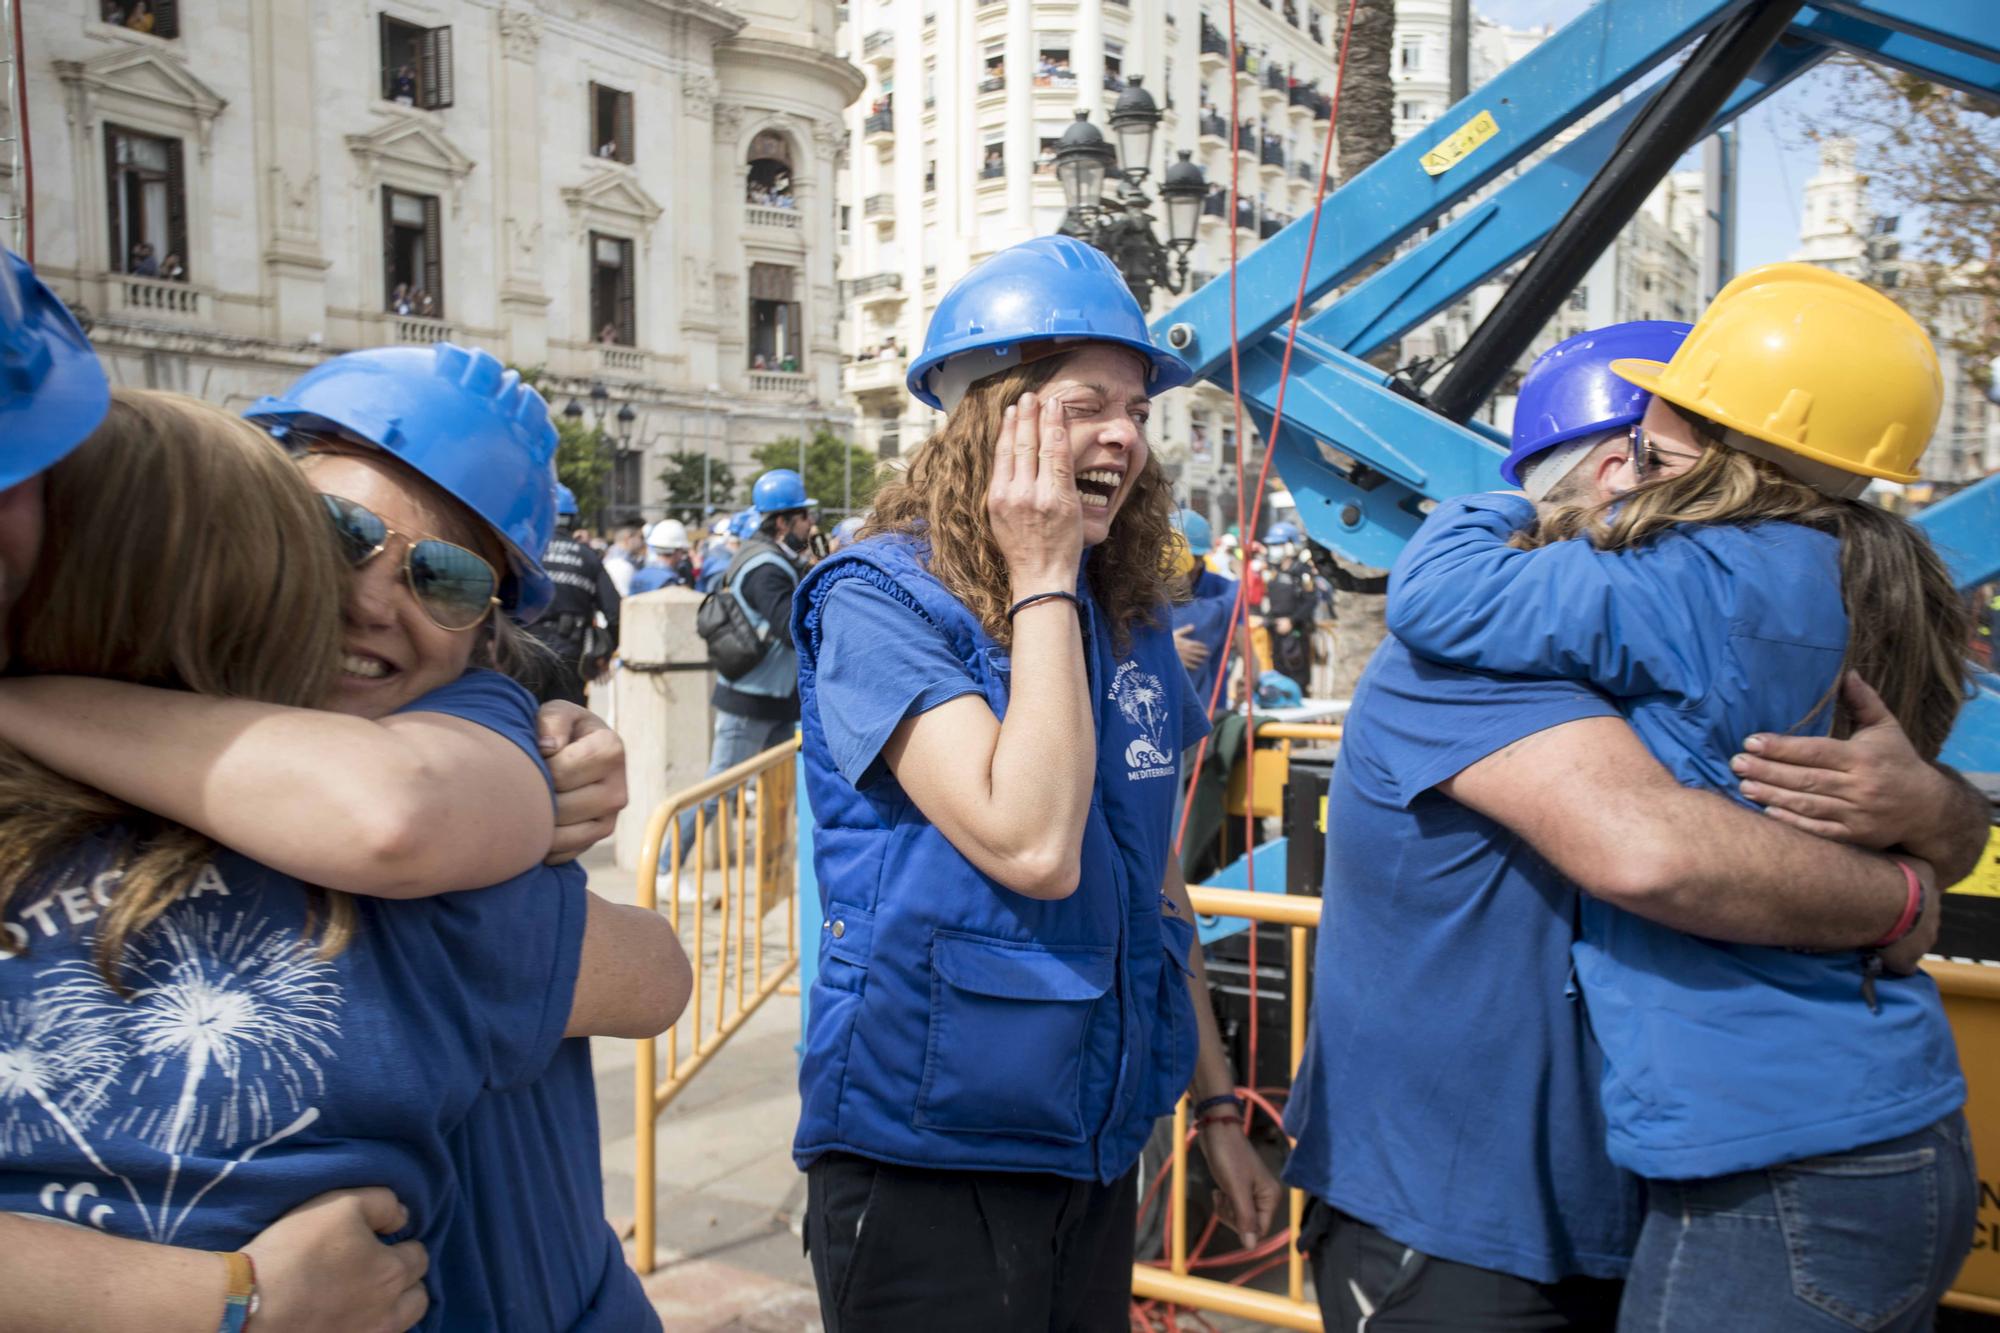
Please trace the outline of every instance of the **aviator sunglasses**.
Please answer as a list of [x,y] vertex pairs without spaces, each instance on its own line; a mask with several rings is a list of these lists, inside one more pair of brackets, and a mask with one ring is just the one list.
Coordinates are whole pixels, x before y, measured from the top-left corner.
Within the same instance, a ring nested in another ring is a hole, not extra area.
[[1697,462],[1701,455],[1660,448],[1654,443],[1642,424],[1634,422],[1629,434],[1631,463],[1636,477],[1645,478],[1651,470],[1670,462]]
[[346,560],[357,570],[383,551],[392,537],[402,537],[408,542],[403,563],[404,576],[413,595],[428,618],[441,629],[458,633],[478,626],[497,602],[498,574],[488,562],[470,549],[435,538],[412,538],[389,527],[379,515],[355,502],[335,495],[321,496]]

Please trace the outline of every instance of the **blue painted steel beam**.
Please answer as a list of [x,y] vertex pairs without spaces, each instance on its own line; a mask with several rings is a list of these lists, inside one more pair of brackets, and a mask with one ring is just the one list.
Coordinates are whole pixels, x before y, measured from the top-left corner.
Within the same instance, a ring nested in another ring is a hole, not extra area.
[[[1610,157],[1625,128],[1644,108],[1647,99],[1634,98],[1412,250],[1374,274],[1302,325],[1302,330],[1357,356],[1365,356],[1446,308],[1539,243]],[[1828,56],[1828,48],[1815,42],[1791,42],[1775,47],[1711,122],[1710,131],[1730,123]]]
[[[1316,301],[1419,228],[1440,216],[1688,44],[1749,0],[1602,0],[1429,126],[1342,186],[1319,210],[1319,232],[1307,278],[1308,301]],[[1305,260],[1309,215],[1287,226],[1237,267],[1239,334],[1245,343],[1257,342],[1288,317]],[[1195,292],[1154,325],[1155,334],[1182,354],[1201,375],[1214,375],[1226,362],[1229,349],[1228,284],[1217,280]],[[1447,168],[1430,175],[1422,161],[1484,114],[1491,117],[1492,133]],[[1185,324],[1192,338],[1177,342],[1168,335],[1175,324]]]
[[[1862,20],[1847,13],[1828,10],[1804,10],[1794,28],[1830,46],[1874,62],[1881,63],[1973,95],[1993,99],[2000,98],[2000,55],[1990,47],[1980,55],[1918,35]],[[1995,12],[1994,24],[2000,25],[2000,12]]]
[[1996,52],[1995,7],[1991,0],[1814,0],[1816,9],[1836,12],[1878,26],[1917,36],[1981,58],[1993,58]]
[[1956,585],[1965,590],[2000,578],[2000,474],[1988,478],[1919,512],[1913,521],[1925,530],[1952,572]]

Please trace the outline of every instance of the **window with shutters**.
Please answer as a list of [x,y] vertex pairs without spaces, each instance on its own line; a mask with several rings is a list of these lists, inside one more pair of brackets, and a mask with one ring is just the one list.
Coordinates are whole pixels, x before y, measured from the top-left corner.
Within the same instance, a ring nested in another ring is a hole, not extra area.
[[591,231],[589,238],[591,261],[591,319],[594,339],[602,345],[636,346],[635,311],[635,283],[633,241]]
[[383,187],[382,194],[385,297],[385,309],[393,314],[441,319],[445,317],[445,303],[440,204],[438,197]]
[[749,279],[749,344],[752,369],[796,372],[802,370],[802,305],[796,298],[797,270],[787,266],[760,262],[751,264]]
[[114,271],[184,280],[188,277],[187,211],[182,142],[107,124],[104,129],[109,235],[108,267]]
[[453,105],[452,31],[449,26],[426,28],[399,20],[384,13],[379,16],[382,96],[387,100],[428,109],[440,109]]
[[592,82],[590,86],[592,128],[590,149],[594,156],[627,164],[635,162],[633,102],[633,94]]
[[178,0],[100,0],[100,17],[104,23],[166,39],[177,39],[180,35],[178,21]]

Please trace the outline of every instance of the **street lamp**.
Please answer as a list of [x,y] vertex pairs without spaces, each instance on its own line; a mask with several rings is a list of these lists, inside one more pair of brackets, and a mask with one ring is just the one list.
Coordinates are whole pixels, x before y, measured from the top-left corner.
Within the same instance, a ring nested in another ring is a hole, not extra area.
[[625,402],[619,409],[615,417],[617,424],[617,437],[621,445],[629,446],[638,414],[630,402]]
[[[1189,253],[1195,245],[1201,203],[1207,192],[1205,175],[1185,149],[1161,179],[1160,194],[1166,206],[1168,240],[1163,244],[1154,231],[1144,183],[1149,174],[1152,144],[1163,113],[1135,74],[1109,117],[1118,146],[1114,150],[1081,108],[1058,144],[1053,165],[1068,209],[1058,232],[1086,241],[1112,259],[1144,310],[1156,286],[1178,295],[1189,286]],[[1114,199],[1105,198],[1107,176],[1120,183]]]

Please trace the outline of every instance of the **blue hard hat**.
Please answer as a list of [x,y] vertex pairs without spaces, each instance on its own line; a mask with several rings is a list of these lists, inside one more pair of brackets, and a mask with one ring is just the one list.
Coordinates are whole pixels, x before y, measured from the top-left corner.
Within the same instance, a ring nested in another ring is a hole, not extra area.
[[729,522],[728,530],[730,535],[739,539],[749,538],[758,528],[758,517],[756,509],[744,509],[735,514]]
[[556,489],[556,512],[559,517],[574,516],[579,512],[576,496],[572,489],[558,482]]
[[507,547],[511,577],[502,580],[501,604],[523,623],[534,620],[549,604],[554,588],[540,561],[555,526],[557,484],[552,462],[558,438],[542,396],[488,352],[440,342],[429,348],[401,347],[365,350],[337,356],[301,376],[283,395],[261,398],[244,415],[282,438],[291,430],[334,430],[376,446],[415,469],[484,520]]
[[961,277],[939,302],[928,327],[924,348],[907,375],[909,393],[933,408],[949,411],[973,382],[1021,363],[1023,346],[1057,341],[1106,342],[1130,348],[1147,359],[1149,391],[1156,394],[1187,383],[1193,370],[1178,356],[1153,344],[1143,313],[1115,266],[1103,253],[1072,237],[1038,236],[994,254]]
[[753,487],[752,507],[759,515],[815,507],[817,502],[807,496],[803,480],[797,471],[785,467],[767,471],[758,477]]
[[1280,522],[1275,524],[1265,533],[1263,541],[1266,546],[1298,543],[1301,539],[1301,532],[1295,524],[1288,522]]
[[1197,557],[1209,554],[1213,548],[1213,538],[1211,526],[1205,518],[1197,512],[1186,508],[1182,508],[1177,511],[1174,522],[1186,541],[1190,553]]
[[1304,703],[1303,691],[1295,680],[1275,670],[1264,670],[1258,677],[1255,693],[1257,705],[1265,708],[1296,707]]
[[103,369],[83,330],[60,299],[12,252],[0,250],[0,490],[8,489],[53,465],[94,431],[108,410],[110,391]]
[[1522,380],[1514,414],[1511,449],[1500,470],[1509,484],[1520,485],[1519,465],[1546,450],[1584,436],[1631,425],[1645,415],[1651,395],[1611,372],[1611,361],[1627,357],[1669,362],[1693,326],[1675,321],[1633,321],[1586,331],[1561,341],[1537,359]]
[[844,542],[851,540],[860,530],[865,521],[863,517],[857,515],[842,519],[835,527],[832,534],[833,540]]

